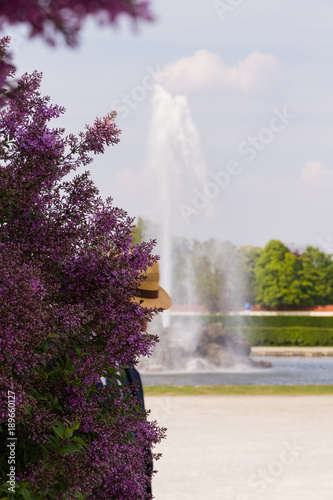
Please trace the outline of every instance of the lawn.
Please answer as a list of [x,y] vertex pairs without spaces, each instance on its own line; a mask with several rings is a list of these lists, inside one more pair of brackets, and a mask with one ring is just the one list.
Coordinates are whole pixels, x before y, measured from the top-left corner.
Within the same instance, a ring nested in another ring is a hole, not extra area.
[[285,396],[310,395],[333,395],[333,385],[300,385],[294,386],[290,385],[282,386],[276,386],[245,385],[243,386],[144,386],[144,392],[146,396],[177,396],[216,395],[242,395],[249,396],[253,395],[258,396],[277,395]]

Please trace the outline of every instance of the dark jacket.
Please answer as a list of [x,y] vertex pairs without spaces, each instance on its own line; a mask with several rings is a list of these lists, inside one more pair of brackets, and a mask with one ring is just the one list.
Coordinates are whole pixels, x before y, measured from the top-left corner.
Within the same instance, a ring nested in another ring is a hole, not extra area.
[[[141,378],[139,372],[134,367],[130,367],[125,369],[126,379],[124,380],[124,384],[129,385],[131,390],[132,395],[136,397],[141,407],[142,411],[145,411],[143,390]],[[150,458],[150,462],[146,464],[146,472],[148,477],[152,477],[151,476],[153,469],[153,464],[151,451],[149,448],[148,453]],[[152,491],[151,489],[151,485],[147,485],[146,489],[146,493],[149,493],[151,496]],[[102,388],[103,384],[101,380],[97,385],[97,386]],[[106,383],[108,384],[112,382],[106,378]]]
[[[138,399],[142,411],[145,411],[143,390],[141,378],[139,372],[133,367],[125,369],[126,377],[127,378],[126,383],[130,384],[132,394]],[[153,469],[153,463],[152,458],[151,451],[149,448],[148,452],[150,459],[150,463],[146,465],[147,476],[151,476]],[[152,494],[151,485],[147,485],[146,489],[146,493]]]

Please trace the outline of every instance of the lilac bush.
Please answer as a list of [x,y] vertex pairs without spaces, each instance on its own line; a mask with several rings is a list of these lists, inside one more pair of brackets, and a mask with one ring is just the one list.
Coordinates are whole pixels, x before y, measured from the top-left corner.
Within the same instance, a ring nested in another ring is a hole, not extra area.
[[42,36],[49,44],[55,44],[55,36],[57,32],[62,33],[68,45],[76,45],[78,41],[78,35],[82,27],[84,20],[89,16],[95,17],[100,23],[107,24],[115,24],[121,15],[126,15],[135,21],[140,20],[152,20],[152,15],[149,7],[150,1],[133,0],[25,0],[0,0],[0,29],[9,24],[26,24],[30,29],[30,36]]
[[[115,123],[115,113],[111,112],[78,135],[66,135],[63,128],[51,128],[49,122],[64,113],[64,108],[50,104],[48,97],[42,97],[39,92],[41,75],[35,72],[22,76],[13,95],[7,92],[5,105],[0,112],[0,364],[0,468],[3,485],[0,489],[0,498],[8,497],[8,427],[8,391],[15,393],[16,481],[14,498],[47,499],[98,499],[137,500],[145,498],[147,450],[160,441],[165,432],[154,422],[149,422],[121,378],[121,370],[128,365],[135,364],[140,356],[149,355],[157,338],[141,331],[143,319],[150,319],[155,311],[141,307],[132,299],[142,279],[142,273],[157,257],[152,255],[153,241],[132,246],[133,220],[124,211],[113,206],[111,197],[103,202],[88,172],[76,173],[69,181],[66,175],[91,163],[91,154],[101,154],[106,146],[117,144],[120,132]],[[100,376],[108,376],[111,384],[98,387]]]

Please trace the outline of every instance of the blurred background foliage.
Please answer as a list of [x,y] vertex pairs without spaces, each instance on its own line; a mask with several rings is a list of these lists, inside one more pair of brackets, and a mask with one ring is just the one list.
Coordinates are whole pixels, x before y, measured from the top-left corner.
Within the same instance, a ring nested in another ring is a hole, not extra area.
[[[207,312],[214,314],[228,312],[243,309],[245,304],[257,305],[267,310],[333,304],[333,265],[332,256],[314,247],[309,246],[301,249],[289,249],[282,241],[272,240],[263,248],[248,245],[237,247],[231,243],[214,238],[205,241],[193,240],[182,237],[174,237],[172,243],[172,287],[170,291],[174,305],[187,305],[192,304],[204,306]],[[156,224],[139,216],[133,238],[133,243],[137,244],[147,239],[156,229]]]

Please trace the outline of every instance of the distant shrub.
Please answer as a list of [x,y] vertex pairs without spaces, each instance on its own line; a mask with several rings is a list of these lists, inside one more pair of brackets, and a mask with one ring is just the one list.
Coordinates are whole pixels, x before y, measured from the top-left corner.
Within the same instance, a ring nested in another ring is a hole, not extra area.
[[290,327],[286,328],[276,327],[241,327],[229,327],[228,329],[233,332],[245,337],[253,346],[326,346],[333,346],[333,328],[320,328],[298,327]]
[[172,321],[185,327],[190,325],[203,323],[208,324],[218,322],[222,322],[226,329],[248,339],[252,346],[284,346],[288,345],[303,346],[333,346],[333,316],[289,316],[285,315],[269,316],[254,316],[209,315],[205,316],[193,316],[173,317]]

